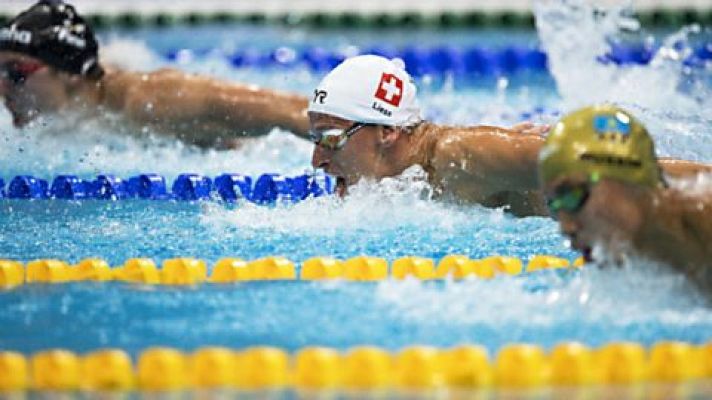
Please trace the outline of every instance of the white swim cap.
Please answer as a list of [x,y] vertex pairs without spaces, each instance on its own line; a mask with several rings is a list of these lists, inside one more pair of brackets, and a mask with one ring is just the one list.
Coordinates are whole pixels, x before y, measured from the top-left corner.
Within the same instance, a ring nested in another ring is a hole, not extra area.
[[330,72],[319,84],[310,103],[308,111],[326,114],[352,121],[390,126],[408,126],[420,122],[420,110],[416,96],[416,88],[411,77],[403,68],[402,60],[390,60],[376,55],[362,55],[347,59]]

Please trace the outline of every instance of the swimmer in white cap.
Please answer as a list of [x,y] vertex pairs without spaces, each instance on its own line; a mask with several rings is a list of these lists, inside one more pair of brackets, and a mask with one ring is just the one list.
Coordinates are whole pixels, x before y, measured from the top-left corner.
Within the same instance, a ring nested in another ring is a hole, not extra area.
[[154,132],[173,135],[190,143],[202,146],[232,145],[237,138],[268,132],[276,126],[306,137],[309,128],[305,112],[308,102],[305,97],[255,87],[223,82],[170,69],[165,69],[150,73],[136,73],[101,65],[98,56],[98,45],[91,28],[72,6],[56,0],[42,0],[0,28],[0,94],[17,127],[24,127],[40,115],[57,114],[68,111],[93,116],[107,111],[123,117],[121,121],[133,131],[141,132],[144,127]]
[[[426,171],[430,183],[441,195],[461,201],[478,203],[490,207],[505,207],[515,215],[548,215],[537,174],[537,160],[548,126],[535,126],[526,123],[510,129],[490,126],[461,127],[436,125],[421,119],[414,83],[400,63],[377,56],[366,55],[349,58],[328,74],[317,87],[310,102],[309,115],[312,139],[316,144],[312,159],[313,167],[320,168],[337,177],[337,190],[341,194],[363,177],[378,179],[398,175],[413,165],[419,165]],[[661,163],[672,174],[689,174],[700,168],[695,163],[667,160]]]

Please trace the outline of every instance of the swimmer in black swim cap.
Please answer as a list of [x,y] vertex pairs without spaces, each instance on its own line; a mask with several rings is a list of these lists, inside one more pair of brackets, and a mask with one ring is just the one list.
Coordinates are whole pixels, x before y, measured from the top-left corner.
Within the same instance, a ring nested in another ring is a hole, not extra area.
[[[599,105],[575,111],[563,117],[553,128],[540,152],[539,165],[540,179],[551,214],[559,220],[562,233],[570,239],[571,246],[581,251],[586,259],[597,262],[611,260],[617,263],[630,252],[671,266],[687,275],[690,280],[712,293],[712,209],[712,166],[684,161],[666,160],[664,172],[654,152],[653,141],[645,127],[631,113],[612,105]],[[701,183],[693,190],[683,190],[676,179],[668,179],[685,176]],[[600,246],[603,261],[592,251],[595,246]]]
[[184,73],[173,69],[164,69],[149,73],[131,72],[100,63],[98,52],[99,46],[92,30],[72,6],[57,0],[42,0],[17,16],[0,29],[0,94],[13,118],[16,127],[23,127],[39,116],[51,116],[69,111],[86,117],[100,117],[107,111],[122,117],[121,126],[140,134],[146,131],[172,135],[192,144],[203,146],[233,146],[243,137],[268,133],[274,127],[284,128],[304,138],[308,137],[307,101],[305,97],[260,88],[254,85],[241,85]]
[[60,1],[42,0],[10,21],[8,25],[0,29],[0,50],[20,53],[34,58],[56,69],[70,74],[83,76],[93,79],[100,79],[104,72],[98,61],[98,45],[92,30],[76,12],[72,6],[65,4]]

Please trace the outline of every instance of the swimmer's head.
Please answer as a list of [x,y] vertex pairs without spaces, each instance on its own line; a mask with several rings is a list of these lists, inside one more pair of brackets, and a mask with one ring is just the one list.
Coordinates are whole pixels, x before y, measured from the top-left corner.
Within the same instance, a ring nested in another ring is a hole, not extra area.
[[103,70],[98,61],[98,44],[92,30],[78,14],[73,7],[58,0],[42,0],[20,14],[0,28],[0,52],[8,52],[20,54],[37,60],[59,71],[94,79],[99,79],[103,74]]
[[570,175],[584,176],[593,183],[604,178],[614,179],[647,187],[654,187],[663,182],[655,154],[653,141],[645,127],[627,111],[612,105],[599,105],[581,109],[566,115],[553,127],[539,156],[539,170],[542,183],[545,186],[558,179]]
[[581,251],[587,260],[592,260],[592,250],[597,243],[609,249],[629,241],[641,219],[635,208],[637,193],[661,185],[662,179],[654,151],[653,141],[644,126],[626,111],[611,105],[599,105],[575,111],[563,117],[554,127],[548,137],[539,157],[539,170],[542,186],[551,215],[558,220],[563,234],[569,238],[572,247]]
[[396,149],[401,147],[404,135],[410,133],[413,127],[421,122],[416,86],[400,60],[390,60],[376,55],[363,55],[347,59],[328,74],[317,86],[310,101],[309,110],[310,129],[315,146],[312,159],[312,165],[336,176],[339,193],[344,193],[346,187],[356,182],[362,177],[379,178],[400,173],[400,168],[395,167]]

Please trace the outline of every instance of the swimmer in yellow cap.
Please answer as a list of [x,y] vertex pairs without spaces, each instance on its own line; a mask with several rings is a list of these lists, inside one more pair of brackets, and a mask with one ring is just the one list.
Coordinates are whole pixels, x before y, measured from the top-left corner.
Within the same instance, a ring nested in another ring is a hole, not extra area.
[[712,290],[712,172],[712,166],[698,165],[684,162],[670,163],[672,172],[691,168],[699,173],[698,181],[707,183],[693,190],[682,190],[679,185],[669,185],[656,157],[653,142],[645,127],[629,113],[613,105],[600,105],[579,110],[566,115],[554,126],[540,153],[539,164],[540,178],[551,214],[558,219],[563,233],[570,238],[572,247],[581,251],[586,259],[591,261],[599,255],[592,250],[599,245],[616,262],[629,253],[673,266],[704,288]]
[[307,101],[306,97],[246,85],[224,82],[171,69],[165,69],[148,73],[133,72],[102,64],[98,56],[98,43],[91,28],[71,5],[55,0],[42,0],[0,27],[0,94],[17,127],[24,127],[40,116],[54,116],[68,112],[88,117],[100,117],[108,113],[119,116],[121,127],[128,127],[128,131],[140,133],[147,131],[175,136],[189,143],[202,146],[229,146],[242,137],[266,133],[276,126],[304,137],[308,135],[308,122],[306,116]]

